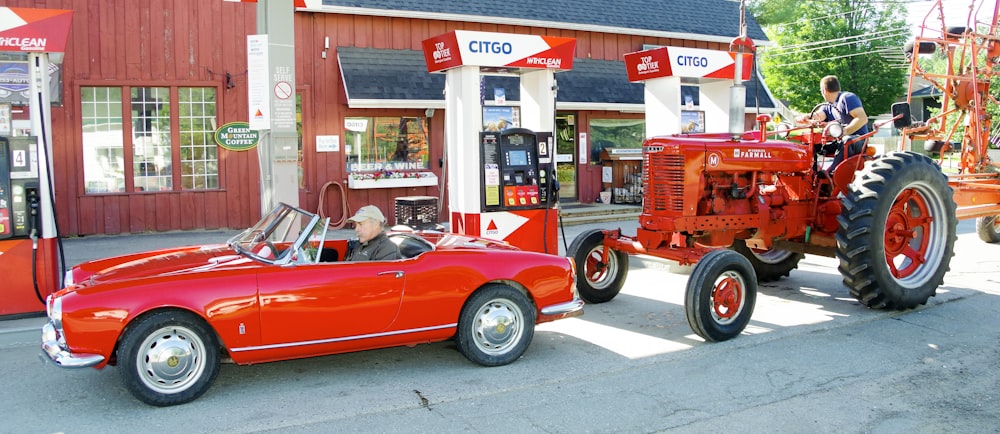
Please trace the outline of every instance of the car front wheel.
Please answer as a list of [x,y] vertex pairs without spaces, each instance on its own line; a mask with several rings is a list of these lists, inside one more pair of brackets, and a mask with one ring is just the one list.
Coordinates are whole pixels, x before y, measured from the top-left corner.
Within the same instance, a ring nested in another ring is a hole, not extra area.
[[153,406],[168,406],[189,402],[201,396],[214,382],[220,367],[219,346],[214,332],[198,317],[190,313],[181,311],[162,311],[139,319],[126,330],[117,354],[122,383],[140,401]]
[[456,343],[459,351],[471,361],[486,366],[498,366],[508,364],[516,360],[525,352],[533,337],[535,321],[535,309],[525,294],[507,285],[491,284],[480,289],[469,298],[463,307],[459,319]]

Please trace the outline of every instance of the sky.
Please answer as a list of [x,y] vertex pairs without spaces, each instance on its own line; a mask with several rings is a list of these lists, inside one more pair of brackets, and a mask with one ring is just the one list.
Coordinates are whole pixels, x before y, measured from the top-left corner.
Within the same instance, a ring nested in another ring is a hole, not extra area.
[[[973,4],[973,13],[979,12],[975,17],[976,21],[985,23],[991,21],[996,0],[941,0],[944,11],[946,26],[965,26],[969,13],[969,6]],[[909,11],[908,21],[913,28],[916,35],[920,25],[927,17],[928,29],[924,34],[928,35],[928,31],[934,31],[937,35],[940,27],[936,12],[932,12],[928,18],[928,13],[938,2],[931,0],[910,0],[908,6]]]

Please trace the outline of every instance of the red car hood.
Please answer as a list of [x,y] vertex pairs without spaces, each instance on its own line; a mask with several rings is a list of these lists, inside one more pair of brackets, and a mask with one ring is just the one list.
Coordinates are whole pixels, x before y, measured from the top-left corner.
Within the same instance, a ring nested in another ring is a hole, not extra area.
[[73,275],[73,281],[78,285],[88,286],[96,283],[164,275],[175,275],[209,270],[221,267],[240,266],[257,263],[251,259],[238,254],[226,244],[189,246],[150,251],[96,260],[79,264],[70,271]]

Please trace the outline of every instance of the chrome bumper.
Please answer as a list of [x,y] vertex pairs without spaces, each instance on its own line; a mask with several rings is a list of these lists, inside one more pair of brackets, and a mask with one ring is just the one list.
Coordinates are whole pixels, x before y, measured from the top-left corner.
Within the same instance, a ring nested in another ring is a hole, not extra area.
[[583,309],[584,303],[581,299],[574,297],[573,301],[543,307],[541,310],[541,315],[547,317],[554,317],[563,318],[579,316],[583,314]]
[[67,351],[60,345],[58,334],[52,323],[48,322],[43,326],[42,331],[41,347],[48,360],[54,363],[58,366],[66,368],[84,368],[94,366],[104,361],[104,357],[96,354],[74,354]]

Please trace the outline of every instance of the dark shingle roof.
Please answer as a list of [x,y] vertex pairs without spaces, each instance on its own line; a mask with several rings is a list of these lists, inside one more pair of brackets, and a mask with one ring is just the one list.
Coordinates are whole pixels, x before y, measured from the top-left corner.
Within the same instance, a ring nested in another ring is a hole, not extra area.
[[[667,32],[722,37],[735,37],[739,34],[740,10],[738,0],[618,0],[611,2],[604,0],[506,0],[500,1],[478,0],[323,0],[323,6],[351,7],[387,11],[409,11],[423,13],[453,14],[461,16],[528,20],[553,23],[552,27],[581,26],[603,26],[624,29],[633,29],[639,32]],[[752,16],[747,12],[748,36],[756,40],[766,40],[765,34]],[[627,35],[634,32],[620,32]]]
[[[344,47],[338,47],[337,51],[348,97],[353,100],[444,100],[445,74],[429,74],[422,52],[414,50],[398,50]],[[557,102],[628,104],[644,104],[644,88],[642,83],[629,83],[623,61],[575,59],[572,70],[555,74],[558,85]],[[519,101],[519,84],[516,77],[486,76],[485,81],[485,92],[488,98],[492,98],[494,88],[504,88],[507,101]],[[756,107],[757,79],[745,83],[747,96],[746,101],[747,107]],[[766,92],[761,92],[761,108],[773,108],[774,104]]]

